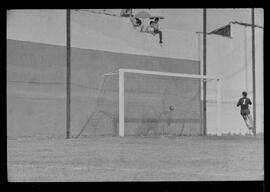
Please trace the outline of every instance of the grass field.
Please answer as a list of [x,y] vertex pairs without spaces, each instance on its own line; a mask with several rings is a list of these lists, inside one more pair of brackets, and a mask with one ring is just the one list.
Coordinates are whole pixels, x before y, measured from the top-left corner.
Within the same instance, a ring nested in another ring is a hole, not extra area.
[[194,137],[187,136],[174,138],[162,137],[126,137],[122,138],[118,137],[98,137],[79,139],[44,139],[32,138],[8,139],[7,144],[8,180],[11,182],[41,182],[82,181],[190,181],[259,180],[264,180],[263,143],[263,137],[226,136],[220,137],[213,136],[201,137],[200,136]]

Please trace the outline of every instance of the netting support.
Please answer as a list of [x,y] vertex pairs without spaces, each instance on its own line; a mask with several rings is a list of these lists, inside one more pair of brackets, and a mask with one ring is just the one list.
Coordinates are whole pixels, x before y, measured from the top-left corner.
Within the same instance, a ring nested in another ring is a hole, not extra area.
[[[206,61],[207,63],[207,11],[204,7],[203,12],[203,75],[206,75],[207,71],[206,66],[207,66]],[[206,100],[207,90],[206,85],[207,87],[205,80],[203,83],[203,135],[206,135],[207,133],[207,115],[206,110],[207,112],[206,105]]]
[[119,71],[119,136],[122,137],[124,136],[125,116],[124,106],[125,106],[124,100],[125,98],[124,90],[125,90],[124,84],[125,82],[124,77],[125,73],[150,74],[149,75],[169,76],[174,77],[183,77],[199,79],[203,79],[216,80],[217,82],[217,126],[216,131],[217,135],[221,135],[221,80],[220,78],[203,75],[192,74],[174,73],[168,72],[150,71],[144,70],[130,69],[120,68]]
[[221,80],[219,79],[217,79],[217,135],[220,136],[221,134],[221,107],[222,103],[221,92]]
[[256,80],[255,75],[256,77],[255,72],[255,23],[254,8],[251,9],[252,21],[252,68],[253,90],[253,119],[254,119],[253,123],[254,135],[256,135]]
[[71,101],[70,97],[71,91],[70,92],[71,86],[71,37],[70,17],[70,9],[67,9],[66,12],[66,62],[67,66],[66,81],[66,86],[67,91],[66,96],[66,138],[69,139],[70,137],[70,109]]

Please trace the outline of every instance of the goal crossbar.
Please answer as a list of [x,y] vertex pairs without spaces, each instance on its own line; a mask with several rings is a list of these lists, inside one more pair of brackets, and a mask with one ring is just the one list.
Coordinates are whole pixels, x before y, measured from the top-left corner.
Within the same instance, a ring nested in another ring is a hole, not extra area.
[[[216,96],[217,102],[217,135],[221,135],[220,128],[221,123],[220,125],[221,118],[220,114],[221,110],[221,82],[219,77],[209,76],[205,75],[193,74],[178,73],[166,72],[155,71],[143,70],[134,69],[120,68],[119,70],[118,68],[119,82],[119,136],[122,137],[124,136],[124,130],[125,130],[124,126],[125,116],[124,106],[125,92],[124,94],[125,87],[124,89],[125,84],[125,80],[124,74],[127,73],[145,74],[152,75],[164,76],[177,77],[183,77],[199,79],[203,79],[216,80],[217,84],[217,98]],[[110,75],[114,74],[116,73],[112,73]]]
[[208,79],[217,80],[221,79],[218,77],[203,75],[194,74],[178,73],[166,72],[154,71],[144,70],[132,69],[120,68],[119,71],[119,75],[122,71],[122,73],[128,72],[129,73],[138,73],[143,74],[156,75],[165,76],[180,77],[184,77],[200,79]]

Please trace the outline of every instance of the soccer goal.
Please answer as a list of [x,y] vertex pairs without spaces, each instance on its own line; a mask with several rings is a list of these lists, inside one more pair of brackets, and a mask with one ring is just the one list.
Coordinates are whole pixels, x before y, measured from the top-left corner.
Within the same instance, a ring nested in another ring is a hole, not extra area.
[[[196,114],[196,108],[198,108],[193,105],[201,106],[201,99],[200,95],[201,89],[197,89],[189,90],[189,92],[187,87],[192,87],[198,85],[194,82],[205,81],[211,82],[209,80],[215,81],[216,85],[216,100],[216,117],[211,117],[216,119],[216,131],[217,135],[220,135],[220,116],[221,98],[220,79],[215,77],[211,77],[200,75],[191,74],[171,73],[166,72],[152,71],[129,69],[119,69],[119,136],[125,136],[126,125],[133,121],[125,116],[133,116],[128,114],[130,114],[132,110],[128,106],[133,99],[131,99],[132,95],[129,94],[128,88],[130,81],[134,83],[134,79],[142,79],[147,78],[149,81],[150,76],[156,80],[158,79],[160,84],[164,84],[163,102],[161,98],[162,110],[156,110],[160,112],[147,119],[146,115],[148,110],[145,111],[145,106],[143,111],[141,111],[142,118],[137,121],[143,122],[148,125],[144,125],[149,129],[158,129],[160,123],[169,125],[173,123],[178,124],[176,129],[180,130],[184,127],[179,125],[180,121],[182,125],[186,119],[191,124],[192,120],[196,123],[196,117],[200,125],[202,128],[201,122],[202,124],[201,114]],[[167,84],[161,81],[162,78],[165,81],[169,79],[173,80]],[[159,131],[164,135],[164,131],[165,126],[163,125]],[[167,105],[164,106],[164,100],[167,95]],[[184,111],[178,109],[179,106],[182,110],[184,105]],[[182,83],[187,84],[181,87]],[[150,107],[153,107],[159,108],[156,105]],[[172,82],[174,86],[169,86]],[[196,103],[199,99],[199,105]],[[152,127],[148,126],[152,123]],[[170,90],[171,87],[175,90]],[[147,89],[151,90],[153,87]],[[195,124],[192,126],[196,126]]]
[[217,135],[220,135],[220,105],[221,103],[220,82],[219,78],[200,75],[144,70],[121,68],[116,71],[103,74],[103,80],[96,98],[95,105],[92,111],[78,136],[83,135],[113,135],[122,137],[125,136],[170,136],[193,135],[203,135],[204,131],[203,122],[202,97],[202,82],[206,81],[209,89],[208,100],[208,104],[211,109],[211,113],[207,119],[207,126],[213,126]]

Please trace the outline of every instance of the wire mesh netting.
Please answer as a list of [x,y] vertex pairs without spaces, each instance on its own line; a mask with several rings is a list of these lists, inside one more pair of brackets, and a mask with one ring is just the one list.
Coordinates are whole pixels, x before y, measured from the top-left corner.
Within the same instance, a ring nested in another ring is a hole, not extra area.
[[[200,87],[201,79],[196,79],[184,77],[173,77],[162,75],[155,75],[131,73],[125,73],[124,82],[125,86],[124,93],[124,109],[125,135],[138,135],[143,136],[172,135],[176,136],[185,135],[198,135],[202,134],[201,103],[201,85]],[[112,73],[103,76],[96,99],[94,106],[77,137],[85,137],[93,135],[118,135],[119,127],[119,75],[116,73]]]
[[[119,78],[117,73],[120,68],[165,72],[193,74],[198,74],[199,62],[187,60],[123,54],[94,50],[72,49],[72,57],[71,94],[71,133],[74,138],[80,133],[80,137],[95,135],[118,135],[118,116]],[[22,42],[9,41],[9,49],[18,54],[8,55],[8,62],[13,63],[23,63],[17,66],[10,64],[8,68],[8,82],[9,100],[8,111],[22,113],[8,117],[21,118],[21,122],[9,120],[9,125],[19,130],[24,121],[23,127],[29,128],[29,132],[25,131],[19,134],[55,136],[65,135],[65,76],[64,59],[59,60],[59,54],[64,55],[64,50],[60,47],[36,44],[28,45]],[[140,74],[125,74],[125,108],[126,114],[125,135],[201,135],[201,130],[201,86],[200,79],[196,79]],[[212,118],[206,121],[214,122],[211,130],[215,130],[215,103],[213,103],[213,115],[207,115]],[[38,50],[39,60],[31,53]],[[207,93],[212,94],[215,100],[215,91],[211,93],[209,88]],[[169,109],[170,105],[175,109],[172,113]],[[21,71],[24,63],[28,67]],[[27,105],[27,107],[19,108],[21,105]],[[23,58],[26,54],[29,61]],[[38,68],[34,68],[31,64],[35,64]],[[25,108],[30,112],[25,113]],[[210,86],[209,80],[206,85]],[[40,125],[37,129],[35,125]],[[207,96],[208,100],[212,98]]]

